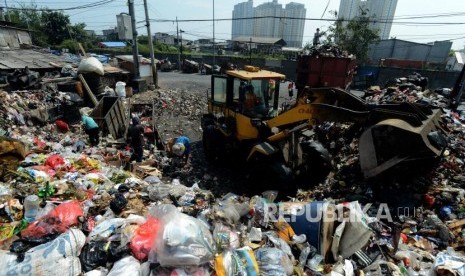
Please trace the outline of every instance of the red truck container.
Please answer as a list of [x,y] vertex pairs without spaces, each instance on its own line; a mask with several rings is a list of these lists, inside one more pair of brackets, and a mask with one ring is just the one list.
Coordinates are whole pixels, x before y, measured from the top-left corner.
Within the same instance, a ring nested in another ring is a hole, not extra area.
[[356,62],[355,58],[338,57],[312,56],[304,55],[299,57],[297,64],[297,72],[296,87],[300,92],[306,85],[312,88],[321,87],[339,87],[345,89],[351,84],[356,67]]

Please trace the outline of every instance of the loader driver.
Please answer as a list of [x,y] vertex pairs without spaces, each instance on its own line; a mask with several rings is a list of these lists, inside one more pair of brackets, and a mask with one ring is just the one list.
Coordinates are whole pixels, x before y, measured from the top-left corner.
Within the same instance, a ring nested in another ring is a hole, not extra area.
[[252,85],[248,85],[246,89],[245,99],[244,106],[244,111],[245,113],[249,113],[253,112],[255,106],[257,102],[257,97],[254,92],[254,88]]

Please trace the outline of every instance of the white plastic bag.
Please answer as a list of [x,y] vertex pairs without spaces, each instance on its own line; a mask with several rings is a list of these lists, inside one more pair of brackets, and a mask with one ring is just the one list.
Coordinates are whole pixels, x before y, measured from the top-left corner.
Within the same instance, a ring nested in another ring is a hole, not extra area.
[[115,91],[118,97],[126,97],[126,91],[125,86],[126,88],[126,83],[124,82],[118,81],[115,85]]
[[140,275],[141,265],[139,261],[132,256],[128,256],[121,259],[114,263],[113,267],[107,276],[117,276],[121,275],[130,276],[138,276]]
[[1,275],[70,275],[79,275],[81,272],[81,265],[78,256],[85,242],[85,236],[79,229],[71,229],[54,240],[30,249],[25,254],[25,259],[21,262],[17,262],[17,258],[16,254],[5,251],[0,251],[0,267]]
[[86,73],[93,72],[99,75],[103,76],[104,74],[104,69],[102,64],[97,58],[93,57],[90,57],[82,59],[78,67],[78,73]]
[[157,261],[164,267],[171,266],[175,267],[192,265],[197,266],[207,263],[212,260],[214,255],[213,240],[212,236],[207,226],[199,220],[190,216],[177,212],[172,212],[162,218],[163,224],[159,232],[155,244]]

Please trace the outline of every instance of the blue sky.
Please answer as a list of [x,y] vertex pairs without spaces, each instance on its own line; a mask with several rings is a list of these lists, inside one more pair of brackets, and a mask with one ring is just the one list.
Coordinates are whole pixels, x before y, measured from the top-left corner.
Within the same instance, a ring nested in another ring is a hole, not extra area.
[[[463,49],[465,44],[465,6],[462,0],[398,0],[395,17],[404,22],[408,21],[412,23],[393,24],[390,35],[401,39],[423,43],[439,40],[445,40],[450,39],[454,42],[453,49]],[[176,17],[180,20],[197,19],[213,19],[213,2],[215,6],[215,19],[231,18],[234,5],[246,0],[148,0],[149,19],[166,19],[175,21]],[[116,26],[116,15],[123,12],[128,13],[127,0],[116,0],[110,3],[93,8],[65,11],[70,17],[73,23],[81,22],[86,23],[88,29],[93,29],[98,33],[103,29],[107,29]],[[307,8],[307,18],[323,19],[332,18],[328,11],[338,10],[340,0],[278,0],[282,5],[292,2],[303,3]],[[183,38],[189,39],[208,38],[213,37],[213,22],[180,22],[178,27],[184,31]],[[58,8],[65,8],[78,6],[99,1],[100,0],[85,0],[81,1],[73,0],[37,0],[32,2],[39,7]],[[310,41],[316,28],[325,29],[330,23],[323,21],[306,21],[304,35],[304,43]],[[215,22],[215,37],[219,40],[230,39],[231,27],[231,21]],[[160,32],[176,34],[176,24],[172,22],[151,22],[151,33]],[[143,8],[143,0],[135,0],[136,21],[146,20]],[[6,0],[7,6],[29,5],[32,1],[12,0]],[[138,23],[138,33],[146,35],[145,23]],[[263,0],[254,0],[254,6],[271,1]],[[401,18],[416,16],[418,18],[406,20]],[[438,23],[434,25],[421,25],[421,23]],[[441,23],[464,23],[460,25]],[[328,4],[327,13],[323,12]],[[437,15],[437,17],[430,17],[430,15]]]

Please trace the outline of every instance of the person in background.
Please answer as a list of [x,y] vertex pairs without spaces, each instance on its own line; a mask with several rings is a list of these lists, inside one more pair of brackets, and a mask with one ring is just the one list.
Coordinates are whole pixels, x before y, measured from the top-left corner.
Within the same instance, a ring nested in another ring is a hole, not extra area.
[[321,36],[322,36],[326,34],[326,32],[321,32],[320,34],[320,30],[321,29],[317,28],[315,33],[314,35],[313,42],[313,46],[316,46],[320,44],[320,40]]
[[130,161],[142,162],[143,155],[144,137],[144,129],[142,125],[140,123],[140,119],[137,117],[133,117],[132,120],[132,125],[128,128],[127,137],[127,141],[132,148],[133,149],[133,153],[131,157]]
[[184,162],[184,164],[187,164],[190,153],[190,141],[188,137],[186,136],[180,136],[172,139],[168,142],[167,147],[167,151],[173,155],[174,155],[181,158]]
[[292,98],[294,94],[294,82],[289,82],[288,87],[288,89],[289,97]]
[[99,143],[99,128],[97,124],[92,117],[90,117],[84,114],[81,114],[81,120],[84,127],[84,129],[86,133],[89,137],[89,141],[92,147],[93,146],[97,146]]

